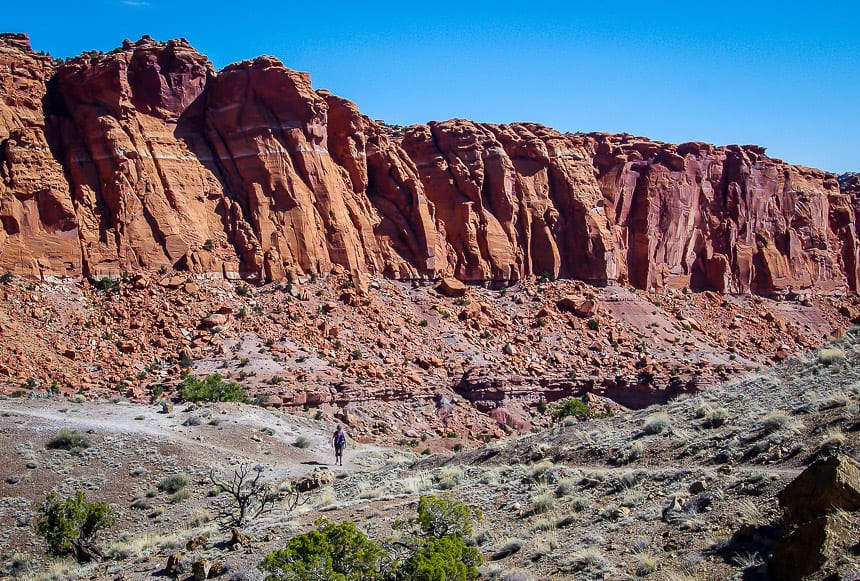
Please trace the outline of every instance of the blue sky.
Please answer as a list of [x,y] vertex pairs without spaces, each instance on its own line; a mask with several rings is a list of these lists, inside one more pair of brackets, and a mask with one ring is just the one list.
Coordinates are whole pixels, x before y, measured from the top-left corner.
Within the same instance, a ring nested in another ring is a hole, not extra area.
[[855,31],[860,15],[860,2],[828,2],[825,8],[812,8],[813,3],[771,2],[561,2],[445,2],[395,3],[237,2],[165,0],[44,0],[40,2],[8,2],[0,12],[0,30],[29,33],[33,47],[61,58],[92,49],[108,50],[148,33],[159,41],[184,36],[219,67],[262,54],[277,56],[289,67],[310,72],[314,85],[355,101],[366,115],[402,125],[458,117],[488,122],[537,121],[563,131],[626,132],[668,142],[699,140],[717,144],[754,143],[767,147],[770,156],[835,172],[860,171],[860,36]]

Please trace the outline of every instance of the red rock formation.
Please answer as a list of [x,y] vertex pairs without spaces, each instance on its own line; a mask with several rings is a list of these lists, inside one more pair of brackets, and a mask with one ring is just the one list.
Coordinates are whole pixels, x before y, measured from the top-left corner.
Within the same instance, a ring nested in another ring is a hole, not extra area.
[[57,65],[50,57],[33,53],[26,35],[0,35],[0,173],[0,269],[30,274],[74,272],[80,268],[81,260],[77,229],[78,221],[62,166],[53,156],[46,130],[43,107],[47,84]]
[[533,275],[572,277],[599,283],[618,280],[640,288],[682,287],[767,294],[802,288],[836,291],[858,288],[857,194],[841,193],[836,176],[770,159],[756,146],[670,145],[624,135],[560,133],[535,124],[488,125],[459,120],[409,127],[401,139],[360,113],[353,103],[311,87],[310,78],[267,56],[229,66],[219,73],[183,39],[160,44],[147,37],[108,54],[85,54],[63,65],[32,51],[25,36],[0,36],[0,195],[0,268],[24,273],[107,275],[168,267],[271,280],[342,268],[355,273],[382,273],[395,278],[454,276],[462,280],[514,280]]

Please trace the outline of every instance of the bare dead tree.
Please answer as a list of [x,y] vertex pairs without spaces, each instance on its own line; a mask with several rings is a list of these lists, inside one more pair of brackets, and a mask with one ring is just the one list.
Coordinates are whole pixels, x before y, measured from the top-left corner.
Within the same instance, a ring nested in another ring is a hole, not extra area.
[[[219,480],[216,476],[214,468],[210,470],[210,480],[215,487],[219,488],[223,492],[216,498],[219,519],[227,526],[243,527],[248,521],[272,510],[278,498],[277,492],[269,483],[261,481],[265,467],[261,465],[252,466],[248,464],[243,464],[234,470],[232,477],[228,480]],[[219,501],[222,496],[229,496],[229,502]]]

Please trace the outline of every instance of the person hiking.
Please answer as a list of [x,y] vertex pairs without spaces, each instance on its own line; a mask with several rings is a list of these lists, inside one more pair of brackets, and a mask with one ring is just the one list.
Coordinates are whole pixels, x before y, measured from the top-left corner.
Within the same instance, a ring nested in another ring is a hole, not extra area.
[[340,425],[339,424],[332,437],[332,442],[335,452],[335,464],[342,466],[343,456],[343,452],[346,442],[345,434]]

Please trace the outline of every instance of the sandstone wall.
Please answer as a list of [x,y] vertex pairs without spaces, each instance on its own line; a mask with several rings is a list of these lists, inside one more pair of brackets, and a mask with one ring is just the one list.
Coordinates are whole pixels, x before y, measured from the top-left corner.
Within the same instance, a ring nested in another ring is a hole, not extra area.
[[83,55],[63,64],[32,51],[24,35],[3,35],[0,48],[0,269],[23,273],[100,276],[164,268],[270,280],[331,271],[334,267],[401,278],[452,276],[471,281],[514,280],[534,274],[576,278],[598,283],[616,281],[642,288],[687,288],[764,294],[812,287],[824,291],[858,290],[857,189],[841,192],[837,176],[771,159],[756,146],[714,147],[703,143],[665,144],[625,135],[560,133],[535,124],[488,125],[456,120],[409,127],[401,137],[362,115],[353,103],[324,91],[313,91],[309,77],[265,56],[217,71],[183,39],[160,44],[147,37],[107,54]]

